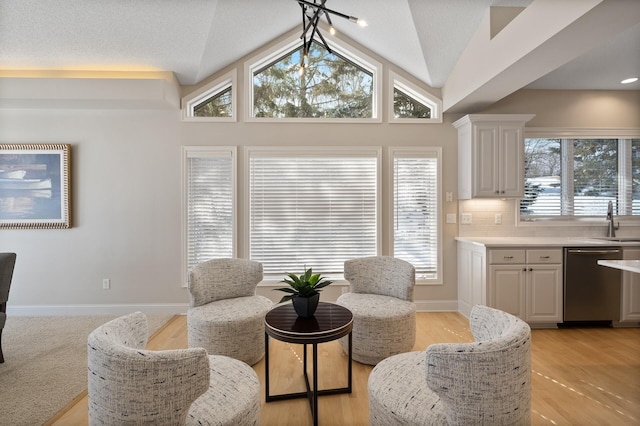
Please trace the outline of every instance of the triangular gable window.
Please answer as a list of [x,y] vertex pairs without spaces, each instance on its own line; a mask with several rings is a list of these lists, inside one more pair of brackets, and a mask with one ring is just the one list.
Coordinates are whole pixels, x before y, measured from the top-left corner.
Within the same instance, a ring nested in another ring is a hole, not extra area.
[[405,93],[396,87],[394,90],[394,118],[423,118],[430,119],[432,111],[430,107],[418,101]]
[[390,95],[391,102],[390,109],[390,122],[399,122],[408,123],[412,122],[419,123],[433,122],[442,123],[441,109],[442,111],[442,101],[414,84],[390,71],[391,76],[390,80],[393,81],[392,91]]
[[232,116],[232,102],[231,104],[232,87],[228,85],[228,87],[206,99],[193,107],[193,113],[194,117],[227,117]]
[[183,98],[183,116],[185,120],[204,121],[236,121],[236,71],[234,70],[209,84],[188,95]]

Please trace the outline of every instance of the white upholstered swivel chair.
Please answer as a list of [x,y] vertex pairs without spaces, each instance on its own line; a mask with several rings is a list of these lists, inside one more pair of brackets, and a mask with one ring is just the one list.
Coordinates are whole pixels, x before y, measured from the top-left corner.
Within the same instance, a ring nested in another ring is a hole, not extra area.
[[475,340],[471,343],[454,343],[432,344],[425,351],[400,354],[386,359],[378,364],[371,372],[368,381],[370,424],[374,426],[405,425],[469,425],[506,426],[529,425],[531,421],[531,328],[522,320],[508,313],[476,304],[470,313],[470,327]]
[[[413,292],[415,284],[415,269],[410,263],[397,258],[382,256],[374,256],[344,261],[344,274],[350,285],[350,292],[341,295],[336,302],[352,311],[354,318],[352,335],[353,349],[353,359],[361,363],[373,365],[390,356],[412,350],[415,343],[416,327],[416,308],[413,302]],[[346,352],[349,344],[346,338],[341,338],[340,343]]]
[[203,347],[211,354],[224,355],[240,360],[250,365],[257,363],[264,355],[264,317],[274,304],[270,299],[255,294],[257,284],[262,280],[263,274],[262,264],[248,259],[213,259],[197,265],[189,272],[190,307],[187,313],[188,333],[188,347]]
[[110,321],[94,330],[87,339],[88,363],[88,395],[89,425],[208,425],[251,426],[259,424],[260,406],[260,383],[254,370],[243,362],[225,356],[208,356],[204,348],[155,351],[145,349],[148,336],[147,320],[144,314],[137,312]]

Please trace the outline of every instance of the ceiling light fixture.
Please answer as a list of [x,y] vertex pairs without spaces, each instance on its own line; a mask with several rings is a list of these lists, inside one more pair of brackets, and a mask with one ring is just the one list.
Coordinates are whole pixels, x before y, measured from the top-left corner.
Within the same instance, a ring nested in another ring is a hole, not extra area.
[[[335,15],[355,23],[363,27],[367,26],[366,21],[326,8],[325,4],[327,0],[314,0],[310,1],[302,0],[296,0],[300,6],[302,11],[302,23],[303,31],[300,37],[303,41],[303,51],[301,57],[300,70],[300,74],[304,73],[305,61],[308,56],[314,36],[317,35],[319,39],[329,53],[333,53],[318,28],[319,21],[322,15],[326,17],[329,28],[330,35],[335,35],[336,31],[332,24],[330,14]],[[308,36],[309,30],[311,30],[311,34]]]
[[636,77],[631,77],[633,78],[628,78],[624,80],[621,81],[621,84],[629,84],[638,81],[638,78]]

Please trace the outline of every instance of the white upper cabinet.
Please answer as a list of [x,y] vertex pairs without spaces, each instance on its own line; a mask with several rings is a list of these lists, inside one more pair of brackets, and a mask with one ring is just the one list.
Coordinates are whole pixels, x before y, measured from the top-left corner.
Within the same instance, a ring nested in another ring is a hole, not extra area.
[[458,199],[483,198],[521,198],[524,194],[524,125],[535,116],[531,114],[473,114],[464,116],[452,124],[458,129]]

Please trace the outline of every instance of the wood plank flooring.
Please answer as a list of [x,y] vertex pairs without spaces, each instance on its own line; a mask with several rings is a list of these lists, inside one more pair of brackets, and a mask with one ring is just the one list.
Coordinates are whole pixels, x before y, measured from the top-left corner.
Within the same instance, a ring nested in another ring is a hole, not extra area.
[[[578,328],[532,330],[532,425],[640,425],[640,328]],[[319,397],[319,425],[368,425],[367,379],[372,367],[353,362],[353,393]],[[279,393],[303,391],[305,386],[302,375],[302,347],[273,340],[270,346],[270,393]],[[424,350],[429,344],[441,342],[467,342],[472,340],[467,320],[458,313],[418,313],[416,350]],[[264,403],[264,359],[253,367],[262,383],[262,401],[261,422],[263,426],[280,425],[303,426],[312,424],[308,403],[304,399]],[[346,386],[347,358],[336,341],[319,345],[319,388]],[[186,316],[176,316],[150,338],[148,348],[158,350],[187,347]],[[87,400],[85,392],[45,424],[58,426],[87,424]]]

